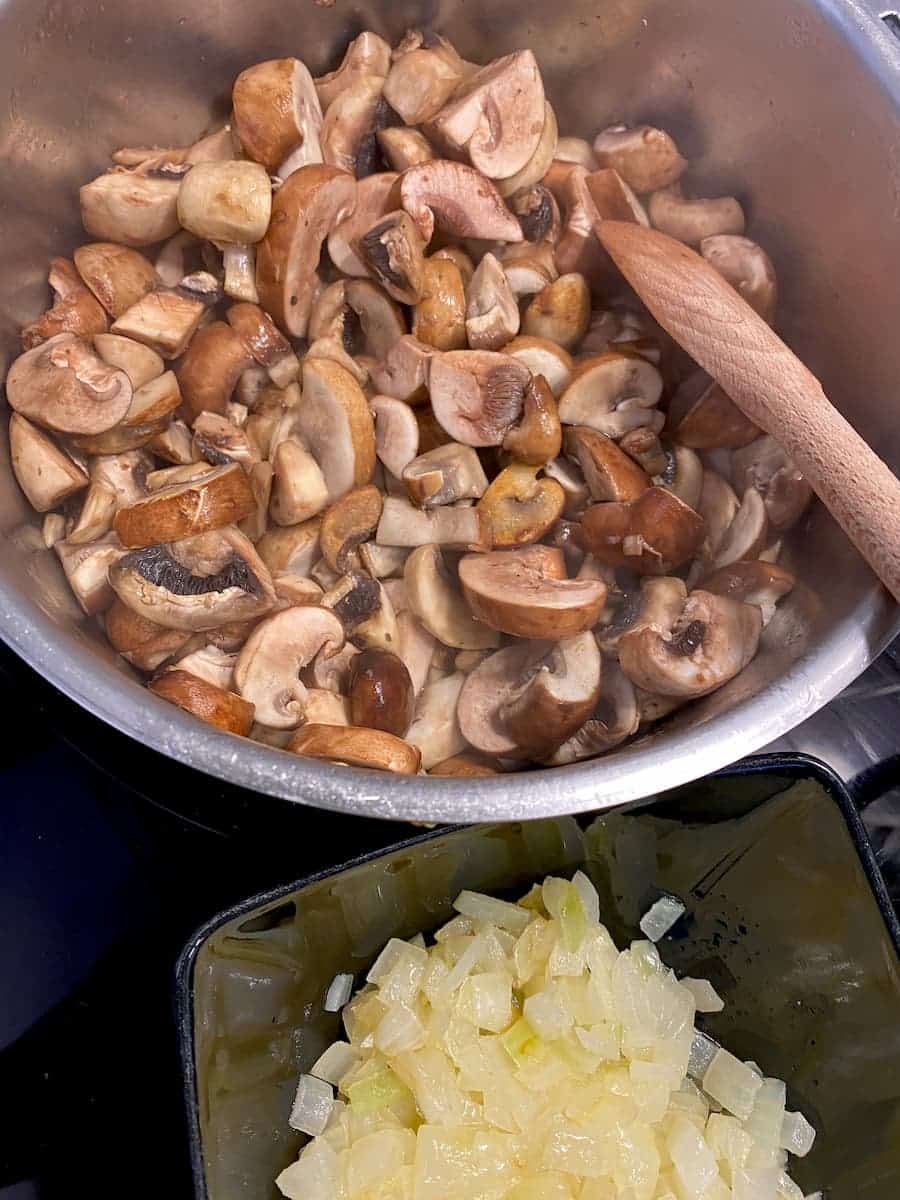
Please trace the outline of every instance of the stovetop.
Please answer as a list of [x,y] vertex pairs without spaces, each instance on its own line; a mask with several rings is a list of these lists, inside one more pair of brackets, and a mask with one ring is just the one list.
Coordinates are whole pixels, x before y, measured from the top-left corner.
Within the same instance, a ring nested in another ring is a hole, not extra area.
[[[173,965],[190,932],[218,911],[243,897],[402,839],[411,829],[374,821],[342,818],[241,792],[165,760],[86,716],[0,646],[0,697],[6,728],[0,751],[0,1079],[3,1095],[0,1129],[0,1200],[55,1200],[83,1192],[178,1199],[192,1195],[171,1004]],[[895,903],[900,904],[900,639],[860,680],[823,711],[770,749],[802,750],[822,758],[843,775],[862,810]]]

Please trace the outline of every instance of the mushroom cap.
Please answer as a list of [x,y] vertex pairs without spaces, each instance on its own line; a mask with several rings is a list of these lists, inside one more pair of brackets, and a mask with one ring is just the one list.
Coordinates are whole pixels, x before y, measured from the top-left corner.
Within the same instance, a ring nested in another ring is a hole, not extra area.
[[177,377],[186,409],[186,419],[192,422],[202,413],[207,412],[223,415],[240,377],[254,360],[246,344],[230,325],[222,321],[214,321],[198,330],[177,368]]
[[462,273],[457,263],[446,257],[433,256],[424,260],[421,284],[421,297],[414,310],[412,330],[414,337],[442,352],[467,347],[466,326],[466,296]]
[[321,518],[317,516],[304,522],[283,528],[269,527],[255,546],[261,559],[273,574],[288,571],[299,576],[307,576],[321,553],[319,541]]
[[195,165],[182,180],[178,197],[178,218],[182,227],[202,238],[224,243],[255,244],[263,237],[268,227],[272,208],[272,186],[266,168],[258,162],[236,161],[208,162]]
[[454,440],[470,446],[500,445],[510,426],[517,422],[522,411],[525,390],[531,378],[530,372],[521,362],[506,355],[489,351],[460,350],[435,355],[430,361],[428,385],[433,412],[439,423]]
[[105,310],[82,281],[72,262],[67,259],[56,257],[51,260],[48,281],[54,294],[53,305],[34,321],[23,327],[21,334],[23,349],[30,349],[57,334],[67,332],[89,339],[93,334],[106,332],[108,324]]
[[349,698],[352,725],[382,730],[400,737],[405,736],[413,719],[415,700],[413,685],[409,672],[401,657],[384,648],[370,648],[362,651],[351,659],[349,674]]
[[508,431],[502,444],[504,449],[522,463],[534,466],[544,466],[559,455],[562,444],[562,433],[557,404],[548,383],[542,375],[536,373],[527,385],[524,394],[523,414],[520,423]]
[[321,552],[327,563],[338,573],[343,573],[351,569],[354,564],[358,565],[357,547],[374,535],[382,510],[382,495],[378,488],[371,484],[349,492],[333,503],[323,516],[320,531]]
[[375,444],[377,457],[394,476],[400,478],[405,467],[418,455],[419,437],[419,427],[412,410],[406,402],[392,397],[377,395],[370,399],[369,404],[375,422]]
[[765,321],[772,323],[777,305],[777,282],[775,269],[771,259],[762,247],[746,237],[724,234],[705,237],[700,244],[700,253],[738,292]]
[[305,65],[297,58],[285,58],[258,63],[243,71],[235,81],[232,97],[235,130],[248,157],[266,168],[269,173],[275,172],[288,155],[300,144],[312,143],[314,154],[318,149],[318,139],[322,121],[322,113],[314,83]]
[[464,595],[474,616],[492,628],[515,636],[556,641],[594,627],[606,602],[606,584],[596,580],[566,579],[563,551],[553,547],[534,545],[519,549],[467,555],[460,561],[459,574]]
[[16,479],[29,502],[37,512],[46,512],[56,507],[65,499],[87,486],[89,481],[87,473],[36,426],[17,413],[13,413],[10,419],[9,430],[10,458]]
[[553,644],[542,658],[530,664],[525,676],[506,697],[500,709],[499,718],[515,741],[518,751],[537,761],[545,758],[583,726],[596,705],[601,689],[602,659],[593,634],[587,631]]
[[358,181],[356,205],[352,212],[327,233],[327,246],[329,255],[335,267],[345,275],[364,278],[370,276],[370,268],[360,255],[358,243],[360,238],[376,224],[386,214],[396,208],[399,191],[396,183],[400,176],[394,171],[373,173]]
[[585,510],[582,519],[582,532],[585,546],[600,562],[613,566],[628,567],[642,575],[667,575],[698,552],[705,532],[703,520],[694,510],[666,488],[653,486],[629,504],[609,503],[596,504]]
[[323,111],[327,111],[332,102],[359,75],[387,76],[391,62],[391,48],[385,40],[371,31],[365,31],[348,44],[341,63],[337,69],[315,79],[315,86]]
[[471,746],[486,754],[503,757],[516,756],[519,748],[516,737],[508,730],[502,711],[510,693],[546,647],[537,647],[529,643],[518,643],[499,650],[489,656],[464,678],[456,707],[456,713],[462,735]]
[[407,500],[394,497],[386,497],[375,540],[381,545],[401,547],[416,547],[431,543],[457,549],[482,549],[488,544],[485,519],[476,507],[445,505],[426,510],[415,507]]
[[426,509],[466,499],[476,499],[483,496],[489,484],[476,452],[472,447],[450,442],[430,450],[414,459],[403,469],[402,478],[409,496],[414,503]]
[[90,345],[73,334],[61,333],[26,352],[12,363],[6,381],[6,394],[11,408],[41,425],[59,432],[94,435],[112,429],[125,415],[132,400],[132,385],[126,374],[109,366],[93,350]]
[[426,242],[430,241],[435,229],[456,238],[475,238],[501,242],[520,242],[524,238],[518,222],[505,206],[501,197],[490,180],[466,164],[445,159],[435,159],[409,168],[401,176],[400,186],[402,206],[416,222]]
[[782,532],[792,527],[807,508],[812,498],[812,489],[776,440],[768,435],[756,439],[749,445],[734,452],[732,456],[732,471],[735,488],[741,494],[749,487],[755,488],[763,497],[769,522],[774,530]]
[[421,761],[419,751],[407,742],[387,732],[365,728],[336,726],[310,723],[298,730],[287,746],[288,751],[302,756],[325,759],[359,767],[364,767],[404,774],[417,774]]
[[114,169],[80,188],[81,217],[85,230],[94,238],[133,247],[149,246],[173,236],[180,229],[177,212],[177,201],[181,180],[152,177],[135,172]]
[[668,423],[678,441],[683,445],[695,450],[738,449],[754,441],[760,434],[759,428],[747,418],[728,396],[718,383],[701,372],[685,381],[677,391],[669,410]]
[[620,669],[614,658],[604,662],[600,695],[591,717],[547,758],[547,765],[560,766],[594,757],[620,744],[637,731],[640,721],[640,715],[634,686]]
[[272,728],[291,729],[299,725],[303,717],[307,689],[299,678],[300,670],[309,665],[321,650],[327,657],[338,652],[344,644],[344,629],[334,613],[325,608],[307,605],[288,608],[261,621],[252,632],[240,652],[235,667],[235,686],[243,697],[256,706],[256,720]]
[[463,650],[480,650],[496,647],[499,643],[499,637],[495,630],[476,620],[469,609],[458,587],[451,578],[438,545],[428,544],[414,549],[407,559],[404,569],[404,581],[409,609],[424,628],[443,645]]
[[394,58],[384,85],[384,98],[407,125],[419,125],[434,118],[456,90],[462,77],[459,68],[445,56],[431,49],[417,48]]
[[164,627],[194,632],[212,630],[227,624],[260,616],[272,607],[275,597],[270,574],[250,543],[237,529],[229,528],[167,545],[156,545],[137,549],[123,555],[120,548],[116,561],[109,567],[109,582],[116,594],[132,610]]
[[238,695],[215,685],[182,669],[169,669],[149,682],[148,687],[150,691],[216,728],[245,737],[249,735],[254,719],[254,706]]
[[739,202],[734,197],[723,197],[712,199],[691,200],[684,196],[679,183],[653,192],[649,200],[648,211],[652,227],[692,247],[699,247],[704,239],[717,235],[743,235],[746,223],[744,212]]
[[355,487],[361,487],[370,480],[375,467],[375,446],[374,423],[364,394],[355,379],[337,363],[326,359],[307,359],[303,365],[303,401],[297,412],[296,427],[299,435],[319,466],[325,479],[331,503]]
[[376,139],[382,154],[394,171],[401,172],[417,164],[430,161],[436,157],[434,150],[423,133],[416,129],[399,126],[391,126],[377,131]]
[[518,304],[511,290],[503,268],[493,254],[485,253],[468,286],[465,328],[469,347],[473,350],[499,350],[518,333],[520,320]]
[[490,541],[495,548],[527,545],[538,540],[546,534],[562,514],[566,499],[565,492],[559,483],[549,478],[537,478],[540,467],[514,462],[500,472],[490,484],[478,504],[479,510],[485,514],[490,526]]
[[330,105],[324,119],[321,134],[322,155],[325,162],[339,166],[358,179],[375,172],[379,164],[376,136],[378,129],[389,123],[390,110],[383,98],[384,77],[372,75],[359,75],[341,92]]
[[396,301],[415,305],[421,297],[424,260],[424,242],[416,224],[405,211],[398,210],[386,214],[360,237],[358,245],[361,256],[373,276]]
[[457,717],[457,704],[465,678],[461,672],[454,673],[431,681],[422,690],[416,704],[414,718],[406,734],[407,741],[418,749],[421,755],[421,766],[427,770],[439,762],[465,749],[467,744],[461,732]]
[[[555,113],[551,105],[545,101],[543,127],[535,150],[522,168],[511,176],[497,180],[497,188],[502,197],[511,197],[521,191],[531,188],[543,178],[550,167],[555,157],[558,143],[558,126]],[[523,231],[529,240],[541,240],[525,230],[523,225]]]
[[656,367],[639,356],[610,352],[583,360],[575,368],[571,381],[559,400],[560,419],[565,424],[587,426],[615,439],[631,429],[651,424],[652,413],[662,393],[662,377]]
[[97,333],[93,339],[93,345],[98,355],[111,367],[124,371],[129,378],[134,389],[139,389],[145,384],[162,375],[165,370],[165,366],[161,356],[149,347],[124,336],[108,333]]
[[680,154],[672,138],[665,131],[646,125],[630,127],[614,126],[600,132],[594,139],[593,151],[599,165],[615,169],[636,193],[652,192],[676,182],[687,169],[688,163]]
[[212,469],[194,479],[164,487],[126,507],[120,508],[115,517],[114,526],[124,548],[138,548],[180,540],[236,523],[254,511],[255,501],[245,472],[239,464],[234,463]]
[[522,333],[533,337],[549,339],[565,350],[571,350],[581,341],[587,331],[590,320],[590,291],[583,275],[576,273],[567,273],[547,284],[531,301],[525,311],[522,322]]
[[565,442],[566,452],[578,462],[594,500],[626,502],[636,499],[650,487],[650,479],[638,464],[616,445],[610,438],[587,426],[575,426],[566,428]]
[[273,483],[270,504],[270,516],[277,525],[292,526],[315,517],[327,506],[329,499],[329,487],[319,464],[302,443],[294,438],[287,438],[276,446],[271,456],[273,472]]
[[109,641],[124,658],[139,670],[155,671],[167,660],[182,650],[194,636],[190,632],[170,629],[160,625],[135,612],[116,597],[104,615],[104,630]]
[[435,117],[433,125],[439,136],[457,151],[465,151],[474,167],[488,178],[504,179],[514,175],[525,167],[537,149],[545,123],[545,96],[539,69],[532,50],[522,50],[500,58],[470,75],[457,90],[450,101]]
[[543,376],[555,397],[560,396],[569,383],[574,367],[572,356],[557,342],[549,338],[524,334],[520,334],[503,348],[504,353],[521,361],[531,372],[533,376]]
[[322,243],[329,231],[351,214],[356,202],[356,184],[352,176],[334,165],[312,164],[296,170],[274,194],[269,229],[257,249],[257,286],[261,306],[269,312],[283,331],[295,338],[306,334]]
[[704,591],[695,591],[689,596],[682,613],[670,630],[664,631],[648,627],[624,634],[619,642],[619,663],[624,673],[638,686],[647,691],[667,696],[690,698],[704,695],[732,679],[743,669],[756,653],[762,622],[759,608]]

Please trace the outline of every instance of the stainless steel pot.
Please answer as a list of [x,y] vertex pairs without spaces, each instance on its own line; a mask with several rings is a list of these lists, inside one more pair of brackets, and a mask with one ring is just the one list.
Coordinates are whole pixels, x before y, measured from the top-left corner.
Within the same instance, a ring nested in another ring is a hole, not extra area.
[[[700,188],[738,193],[749,202],[752,230],[774,256],[783,286],[782,332],[818,374],[847,416],[895,468],[900,467],[900,429],[896,399],[900,373],[900,50],[874,0],[499,0],[415,3],[260,0],[6,0],[0,7],[0,74],[5,84],[0,182],[0,366],[16,353],[18,325],[44,308],[47,259],[82,241],[76,187],[105,168],[110,150],[122,144],[184,144],[226,113],[231,82],[245,64],[295,53],[317,74],[335,64],[347,39],[368,26],[394,40],[409,26],[430,25],[448,34],[467,57],[480,59],[526,45],[536,48],[562,130],[586,135],[614,120],[646,120],[667,126],[693,161]],[[52,553],[35,548],[34,521],[4,463],[0,464],[0,635],[41,673],[94,714],[147,745],[212,774],[263,792],[342,811],[421,820],[465,820],[555,815],[634,800],[700,776],[768,743],[813,713],[860,673],[900,626],[892,604],[827,516],[816,509],[787,550],[811,590],[798,590],[770,626],[758,660],[728,687],[665,724],[649,737],[600,760],[565,769],[470,781],[396,777],[305,761],[210,729],[149,694],[123,667],[74,604]]]

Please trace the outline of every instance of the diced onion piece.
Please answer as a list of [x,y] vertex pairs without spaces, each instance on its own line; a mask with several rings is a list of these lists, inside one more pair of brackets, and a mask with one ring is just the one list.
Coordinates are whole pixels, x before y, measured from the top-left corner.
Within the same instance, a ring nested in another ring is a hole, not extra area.
[[440,986],[440,995],[446,998],[452,995],[461,985],[468,976],[473,971],[485,949],[485,940],[483,934],[477,934],[471,941]]
[[802,1113],[789,1111],[784,1114],[779,1142],[780,1146],[796,1157],[805,1157],[809,1152],[814,1142],[816,1134],[814,1129]]
[[305,1148],[299,1160],[287,1167],[276,1179],[276,1183],[282,1194],[292,1200],[333,1200],[340,1190],[340,1174],[338,1156],[325,1140],[311,1143]]
[[478,1028],[496,1033],[503,1032],[509,1025],[512,1018],[512,979],[507,973],[500,971],[490,971],[468,977],[460,988],[458,1004],[458,1012]]
[[780,1143],[782,1128],[785,1112],[785,1085],[781,1080],[765,1078],[757,1093],[751,1114],[744,1123],[744,1127],[754,1140],[754,1146],[749,1159],[749,1165],[753,1167],[777,1166],[781,1152]]
[[745,1064],[727,1051],[719,1048],[702,1078],[702,1086],[708,1095],[741,1120],[746,1120],[751,1114],[757,1094],[762,1086],[763,1080]]
[[691,1120],[681,1115],[676,1115],[671,1122],[666,1144],[674,1166],[676,1175],[686,1196],[699,1200],[718,1176],[718,1167],[712,1151],[701,1134]]
[[679,981],[683,987],[690,991],[694,999],[696,1011],[702,1013],[710,1013],[722,1011],[724,1007],[724,1002],[710,982],[704,979],[696,979],[689,977],[684,977]]
[[493,924],[518,936],[524,931],[531,919],[531,914],[520,906],[479,893],[464,890],[457,897],[453,906],[457,912],[465,916]]
[[390,1068],[387,1067],[363,1077],[349,1086],[346,1093],[353,1111],[357,1116],[364,1116],[378,1111],[383,1108],[409,1098],[409,1091]]
[[734,1176],[732,1190],[733,1200],[778,1200],[778,1186],[780,1171],[776,1168],[747,1168],[736,1171]]
[[339,1086],[342,1080],[358,1062],[360,1058],[360,1050],[344,1041],[336,1041],[327,1048],[311,1068],[310,1074],[335,1086]]
[[428,952],[397,938],[391,938],[376,959],[366,976],[367,982],[377,984],[392,974],[399,967],[420,967],[423,971],[427,964]]
[[579,869],[573,877],[572,883],[579,895],[586,919],[592,924],[598,924],[600,920],[600,904],[598,892],[594,885],[585,873]]
[[418,933],[408,940],[408,945],[425,950],[426,948],[426,942],[423,933]]
[[549,1042],[562,1036],[573,1024],[572,1014],[563,1003],[558,992],[554,989],[548,989],[536,993],[525,1000],[523,1007],[524,1018],[539,1037]]
[[515,1064],[519,1064],[539,1040],[536,1032],[527,1020],[523,1017],[501,1036],[501,1043]]
[[333,979],[327,990],[323,1007],[326,1012],[338,1012],[348,1001],[352,992],[354,976],[349,973],[339,973]]
[[426,1031],[416,1014],[412,1009],[400,1002],[390,1006],[374,1032],[374,1044],[381,1053],[388,1057],[416,1049],[426,1042]]
[[782,1170],[778,1178],[777,1195],[778,1200],[804,1200],[804,1194],[802,1189]]
[[294,1129],[312,1136],[316,1136],[324,1131],[330,1117],[334,1103],[334,1095],[332,1087],[328,1082],[309,1074],[305,1074],[300,1077],[288,1123]]
[[700,1030],[694,1030],[688,1065],[688,1074],[695,1080],[702,1081],[705,1074],[716,1055],[721,1048],[718,1043]]
[[676,897],[669,895],[663,895],[651,905],[639,922],[640,929],[650,941],[657,942],[671,929],[686,910],[686,906]]

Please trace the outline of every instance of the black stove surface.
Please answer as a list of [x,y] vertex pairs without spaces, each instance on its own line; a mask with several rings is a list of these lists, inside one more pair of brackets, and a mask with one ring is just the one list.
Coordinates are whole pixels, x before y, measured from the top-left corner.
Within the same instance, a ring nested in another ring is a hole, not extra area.
[[[333,816],[241,792],[174,764],[105,727],[51,689],[0,644],[0,700],[7,720],[0,753],[0,1110],[0,1200],[69,1200],[77,1194],[186,1197],[192,1193],[171,1000],[174,963],[190,933],[215,913],[246,896],[407,837],[411,827]],[[868,753],[852,756],[845,736],[837,766],[863,805],[877,796],[873,829],[894,898],[900,901],[900,759],[900,654],[896,645],[845,698]],[[779,745],[826,755],[831,721],[847,727],[837,700],[805,735]],[[881,742],[873,730],[887,730]]]

